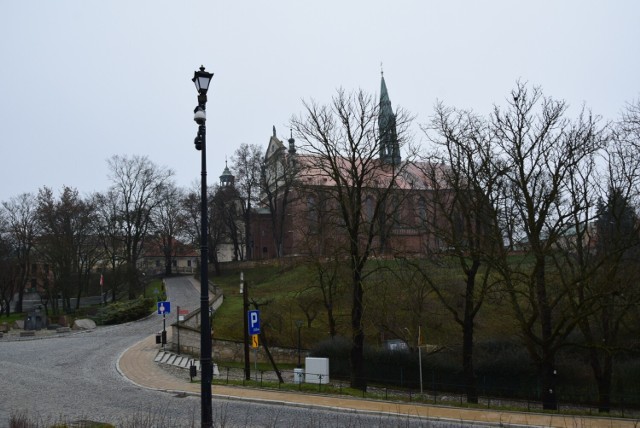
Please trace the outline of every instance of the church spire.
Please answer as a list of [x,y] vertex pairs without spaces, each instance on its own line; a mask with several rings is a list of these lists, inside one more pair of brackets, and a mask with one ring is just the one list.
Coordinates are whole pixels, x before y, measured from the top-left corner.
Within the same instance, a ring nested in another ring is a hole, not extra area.
[[291,155],[295,155],[296,151],[295,145],[295,141],[292,135],[292,129],[290,129],[290,138],[288,139],[289,147],[289,154]]
[[396,117],[393,111],[385,81],[383,71],[381,68],[381,85],[379,111],[378,123],[380,140],[379,145],[379,150],[380,158],[383,162],[398,165],[401,161],[399,146],[396,127]]

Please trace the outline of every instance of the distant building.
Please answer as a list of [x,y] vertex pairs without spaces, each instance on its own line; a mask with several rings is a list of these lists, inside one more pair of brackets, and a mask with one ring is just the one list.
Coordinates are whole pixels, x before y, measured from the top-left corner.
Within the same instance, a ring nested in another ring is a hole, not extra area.
[[198,270],[199,254],[191,245],[187,245],[173,238],[171,241],[171,249],[164,244],[162,239],[156,238],[147,240],[145,243],[142,254],[138,262],[138,269],[146,274],[164,274],[170,271],[173,274],[189,274],[194,273]]
[[[329,217],[331,211],[336,209],[335,203],[327,194],[326,189],[335,185],[333,179],[315,167],[312,156],[298,153],[293,137],[289,138],[287,146],[276,136],[275,126],[265,153],[265,169],[262,180],[267,184],[261,207],[253,212],[252,230],[254,259],[268,259],[280,256],[333,253],[339,244],[344,243],[345,237],[336,223],[340,221],[339,216]],[[391,197],[391,204],[402,202],[398,210],[394,210],[393,218],[384,219],[389,225],[386,232],[379,235],[373,244],[374,256],[384,256],[392,254],[414,254],[423,252],[427,246],[433,247],[438,245],[426,226],[428,213],[433,211],[430,206],[433,196],[430,183],[438,169],[443,165],[405,165],[405,173],[397,181],[397,195]],[[396,127],[396,116],[392,109],[385,81],[382,75],[378,124],[379,136],[379,161],[382,178],[389,165],[397,166],[402,163]],[[376,188],[370,188],[364,199],[363,211],[368,221],[379,221],[373,218],[376,193]]]

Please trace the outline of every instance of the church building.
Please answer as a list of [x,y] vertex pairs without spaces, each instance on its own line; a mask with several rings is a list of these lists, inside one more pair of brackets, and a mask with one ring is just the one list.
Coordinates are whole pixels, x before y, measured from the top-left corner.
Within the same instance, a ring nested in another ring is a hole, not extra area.
[[[299,151],[292,136],[285,142],[277,137],[275,126],[265,153],[262,181],[263,189],[261,204],[252,214],[251,234],[252,252],[254,260],[314,254],[334,253],[345,237],[336,221],[327,221],[327,213],[337,208],[327,199],[328,187],[334,185],[332,179],[310,166],[313,162],[312,156]],[[427,246],[434,246],[433,238],[429,236],[425,221],[429,207],[431,187],[429,183],[433,178],[424,164],[403,164],[396,126],[396,115],[393,110],[385,80],[382,74],[377,124],[378,140],[378,160],[383,178],[385,169],[402,168],[402,175],[393,179],[397,182],[397,189],[389,202],[393,212],[385,218],[381,213],[378,219],[372,219],[377,193],[373,188],[364,199],[363,214],[371,222],[378,221],[386,223],[374,243],[374,256],[409,255],[423,252]]]

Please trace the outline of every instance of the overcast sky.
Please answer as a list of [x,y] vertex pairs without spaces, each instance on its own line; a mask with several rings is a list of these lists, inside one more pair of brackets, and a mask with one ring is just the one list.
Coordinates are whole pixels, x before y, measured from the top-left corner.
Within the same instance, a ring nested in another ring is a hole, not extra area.
[[493,104],[502,104],[518,78],[542,87],[545,94],[565,100],[577,110],[583,104],[606,119],[616,119],[626,103],[640,97],[640,1],[539,0],[519,1],[385,0],[261,1],[167,0],[1,0],[0,7],[0,139],[2,151],[0,170],[0,201],[47,185],[57,191],[67,184],[85,194],[109,188],[106,159],[114,155],[147,155],[153,162],[174,169],[177,185],[189,187],[200,178],[200,154],[192,145],[197,129],[192,119],[197,95],[191,79],[201,63],[215,74],[208,96],[208,184],[216,183],[226,160],[241,143],[267,145],[274,124],[280,137],[288,137],[290,116],[302,112],[302,98],[328,103],[339,87],[379,94],[381,62],[393,107],[401,106],[417,117],[416,124],[427,122],[436,101],[486,114]]

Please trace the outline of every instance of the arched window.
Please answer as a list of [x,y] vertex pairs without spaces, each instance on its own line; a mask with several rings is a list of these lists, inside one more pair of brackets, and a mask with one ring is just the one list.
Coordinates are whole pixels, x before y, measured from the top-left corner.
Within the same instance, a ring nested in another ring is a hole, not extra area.
[[418,218],[420,223],[423,224],[426,222],[427,216],[427,211],[426,200],[424,197],[420,196],[418,200],[417,208],[417,212]]
[[317,232],[319,227],[318,223],[319,219],[318,205],[316,197],[313,195],[309,195],[307,198],[307,219],[309,223],[309,227],[311,232]]
[[374,201],[373,197],[369,195],[365,199],[365,213],[366,219],[367,221],[371,221],[373,220],[374,212]]

